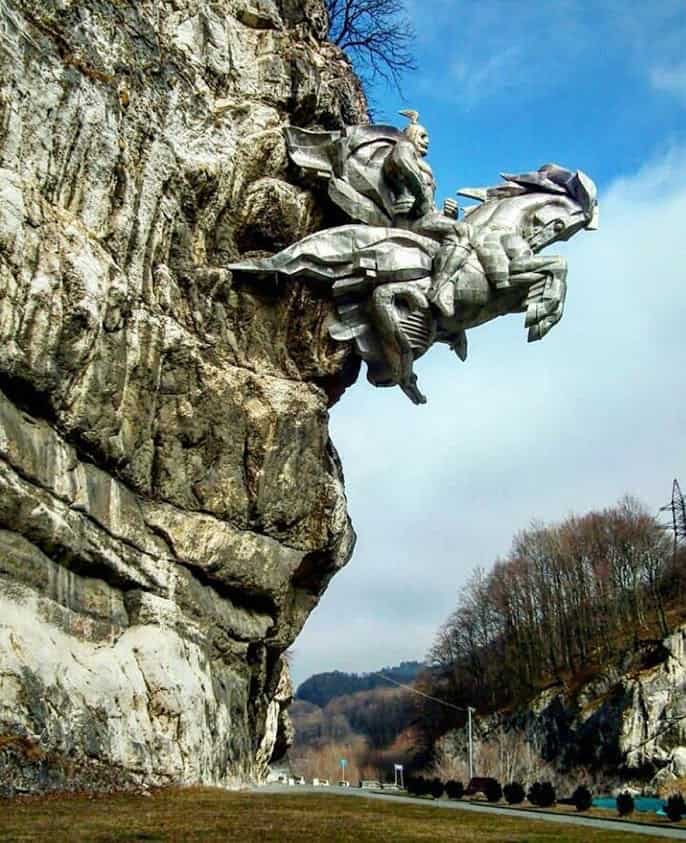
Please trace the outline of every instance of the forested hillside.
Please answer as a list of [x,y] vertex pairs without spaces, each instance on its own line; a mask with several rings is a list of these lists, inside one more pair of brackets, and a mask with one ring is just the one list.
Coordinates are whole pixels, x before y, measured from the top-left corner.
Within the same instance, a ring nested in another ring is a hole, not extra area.
[[613,506],[551,524],[533,524],[515,536],[510,552],[488,571],[477,569],[462,591],[457,606],[440,629],[429,655],[431,669],[411,662],[379,672],[404,684],[412,684],[420,695],[389,684],[378,673],[359,676],[336,672],[317,675],[301,685],[293,712],[297,735],[293,755],[304,774],[334,776],[339,758],[349,758],[351,777],[384,777],[396,762],[446,778],[464,778],[466,774],[466,707],[475,707],[475,755],[480,774],[502,778],[518,776],[578,777],[610,787],[622,779],[653,780],[655,786],[679,775],[681,754],[686,755],[686,510],[682,496],[664,518],[657,518],[628,496]]
[[405,685],[413,682],[428,666],[419,662],[404,662],[394,667],[384,667],[380,671],[364,674],[350,674],[338,671],[314,675],[300,685],[290,712],[295,729],[295,743],[290,753],[291,763],[298,774],[311,777],[337,778],[340,759],[344,758],[348,761],[347,773],[351,780],[362,778],[382,778],[392,773],[394,763],[413,764],[422,741],[416,725],[419,712],[416,696],[393,682]]
[[683,552],[675,552],[671,533],[638,502],[628,497],[615,506],[578,517],[573,515],[557,525],[534,525],[516,536],[507,558],[497,560],[489,572],[478,569],[463,590],[458,604],[439,632],[431,652],[435,687],[449,700],[488,711],[522,702],[552,681],[579,681],[614,658],[627,642],[648,642],[663,639],[681,618],[686,577]]
[[[432,669],[416,684],[422,691],[460,708],[475,707],[476,753],[481,774],[501,777],[543,775],[572,782],[581,774],[587,782],[613,787],[627,779],[659,787],[686,775],[686,688],[686,508],[682,497],[659,519],[630,497],[607,509],[569,517],[558,524],[534,524],[516,536],[508,556],[495,562],[490,571],[477,570],[463,590],[456,607],[439,631],[431,652]],[[424,700],[417,722],[419,743],[432,747],[436,770],[464,770],[467,744],[464,713]]]
[[326,706],[328,702],[336,697],[352,694],[362,691],[368,691],[378,688],[389,688],[395,682],[405,684],[412,681],[420,671],[427,669],[425,663],[414,661],[406,661],[395,667],[384,667],[380,671],[359,674],[336,671],[315,674],[303,682],[298,688],[296,694],[296,699],[308,702],[321,707]]

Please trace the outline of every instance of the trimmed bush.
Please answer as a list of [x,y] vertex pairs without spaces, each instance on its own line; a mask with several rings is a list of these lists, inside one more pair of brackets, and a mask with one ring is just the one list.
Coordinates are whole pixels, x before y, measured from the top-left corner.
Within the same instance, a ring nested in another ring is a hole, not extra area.
[[511,782],[503,788],[504,795],[507,802],[512,805],[522,803],[525,798],[525,791],[523,786],[517,782]]
[[540,806],[539,798],[541,783],[536,781],[529,789],[527,793],[527,798],[530,803],[535,806]]
[[616,799],[616,803],[618,814],[621,816],[628,816],[634,812],[634,798],[629,792],[625,792],[618,795]]
[[437,778],[433,778],[428,784],[428,792],[436,799],[440,798],[444,792],[444,785],[442,781]]
[[464,787],[461,781],[449,780],[445,786],[445,791],[449,799],[458,800],[462,798],[464,794]]
[[501,801],[503,794],[503,790],[500,784],[497,780],[489,780],[484,787],[484,793],[488,802],[494,803]]
[[670,821],[675,822],[679,822],[686,813],[686,802],[681,794],[672,794],[667,800],[664,807],[666,814]]
[[411,795],[418,796],[423,796],[428,792],[426,780],[420,776],[417,777],[413,776],[411,777],[407,777],[406,782],[406,789]]
[[555,789],[550,782],[536,782],[530,789],[527,797],[530,803],[536,806],[545,808],[553,806],[556,801],[556,796]]
[[556,802],[556,792],[554,787],[551,782],[543,782],[541,786],[540,801],[541,807],[552,807]]
[[572,802],[575,806],[577,811],[581,812],[589,810],[592,804],[592,795],[590,790],[585,786],[582,785],[577,787],[572,796]]

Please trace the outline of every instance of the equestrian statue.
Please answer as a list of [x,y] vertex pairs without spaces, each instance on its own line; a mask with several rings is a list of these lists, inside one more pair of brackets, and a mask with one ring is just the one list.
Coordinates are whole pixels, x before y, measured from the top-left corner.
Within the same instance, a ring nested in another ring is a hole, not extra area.
[[507,313],[524,313],[529,342],[542,339],[562,317],[566,292],[567,263],[563,257],[538,254],[545,247],[598,225],[597,189],[588,175],[549,163],[532,172],[502,175],[504,182],[491,188],[462,188],[457,194],[478,202],[462,211],[455,200],[447,199],[440,210],[435,205],[435,180],[425,159],[429,145],[429,133],[418,121],[417,111],[400,112],[410,121],[403,131],[384,125],[361,125],[330,132],[285,128],[289,157],[304,176],[322,181],[331,200],[351,222],[312,234],[269,258],[248,260],[228,266],[234,272],[302,279],[311,284],[328,287],[335,301],[337,317],[328,330],[336,341],[351,341],[367,364],[369,381],[376,386],[399,386],[416,405],[427,402],[418,387],[412,364],[435,342],[447,343],[464,362],[467,355],[467,330]]

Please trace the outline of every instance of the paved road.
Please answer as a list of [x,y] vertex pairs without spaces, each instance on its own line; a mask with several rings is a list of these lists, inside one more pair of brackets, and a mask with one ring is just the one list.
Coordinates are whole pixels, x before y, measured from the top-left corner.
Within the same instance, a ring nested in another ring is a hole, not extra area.
[[557,822],[564,824],[582,825],[617,832],[621,831],[628,834],[647,835],[686,841],[686,829],[677,829],[636,822],[632,823],[613,819],[603,819],[581,815],[549,813],[523,809],[515,809],[483,803],[446,800],[429,800],[353,788],[333,787],[324,788],[301,785],[292,787],[274,784],[255,789],[261,792],[265,791],[292,795],[306,793],[322,795],[328,793],[336,795],[372,799],[388,800],[408,804],[430,806],[440,809],[487,812],[494,812],[506,816],[523,817],[536,820]]

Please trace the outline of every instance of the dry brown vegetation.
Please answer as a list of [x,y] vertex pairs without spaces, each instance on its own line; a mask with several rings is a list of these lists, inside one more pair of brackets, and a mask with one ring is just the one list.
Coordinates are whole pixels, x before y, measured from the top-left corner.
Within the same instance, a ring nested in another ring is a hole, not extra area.
[[674,794],[680,793],[682,795],[686,798],[686,777],[682,777],[677,779],[666,782],[658,788],[658,796],[665,799]]
[[334,698],[323,708],[298,700],[290,710],[296,733],[296,741],[289,753],[289,759],[295,773],[308,779],[317,778],[340,779],[339,759],[344,758],[349,762],[346,773],[348,779],[356,783],[361,779],[392,780],[394,763],[412,764],[421,745],[421,737],[411,724],[418,716],[415,698],[402,688],[377,688]]
[[[240,793],[198,788],[160,791],[148,796],[119,796],[93,799],[85,796],[50,798],[29,798],[0,802],[0,843],[49,840],[53,843],[130,843],[143,840],[158,843],[217,843],[229,840],[245,843],[287,843],[323,841],[367,843],[389,840],[405,843],[412,841],[451,841],[457,843],[619,843],[626,840],[626,833],[564,826],[549,822],[499,816],[489,812],[480,814],[333,795],[278,795],[271,793]],[[642,840],[655,843],[659,839],[645,836]]]
[[[483,714],[499,710],[505,713],[524,704],[545,688],[563,689],[571,697],[593,678],[612,671],[637,674],[665,658],[661,638],[686,620],[686,549],[637,501],[627,497],[612,507],[551,525],[534,525],[516,536],[510,554],[488,573],[479,570],[463,591],[459,605],[439,632],[431,655],[435,670],[420,672],[410,681],[419,690],[457,706],[475,705]],[[323,707],[300,701],[292,709],[297,741],[290,757],[297,772],[308,777],[338,778],[339,758],[347,757],[349,778],[391,779],[394,762],[432,778],[467,782],[466,747],[443,745],[443,736],[464,725],[465,714],[395,687],[379,687],[333,697]],[[565,775],[552,763],[544,763],[541,750],[516,731],[475,740],[476,770],[501,782],[550,780],[565,794],[583,783],[597,793],[609,791],[616,781],[605,766],[598,764],[593,745],[580,745],[573,770]],[[318,678],[345,685],[334,672]],[[331,689],[321,680],[321,692]]]
[[633,644],[648,658],[659,658],[659,642],[683,615],[686,580],[684,573],[684,551],[675,554],[669,533],[636,501],[628,497],[613,507],[551,525],[535,525],[516,536],[509,556],[496,562],[488,573],[478,569],[462,593],[458,606],[441,628],[431,654],[436,669],[429,690],[435,695],[466,706],[467,702],[485,712],[522,703],[547,686],[563,682],[569,689],[582,684]]
[[340,759],[347,759],[346,779],[355,784],[363,778],[377,778],[377,770],[368,769],[364,762],[368,749],[367,741],[362,736],[350,736],[348,740],[312,745],[295,745],[288,755],[294,775],[302,776],[308,781],[317,778],[335,781],[341,778]]

